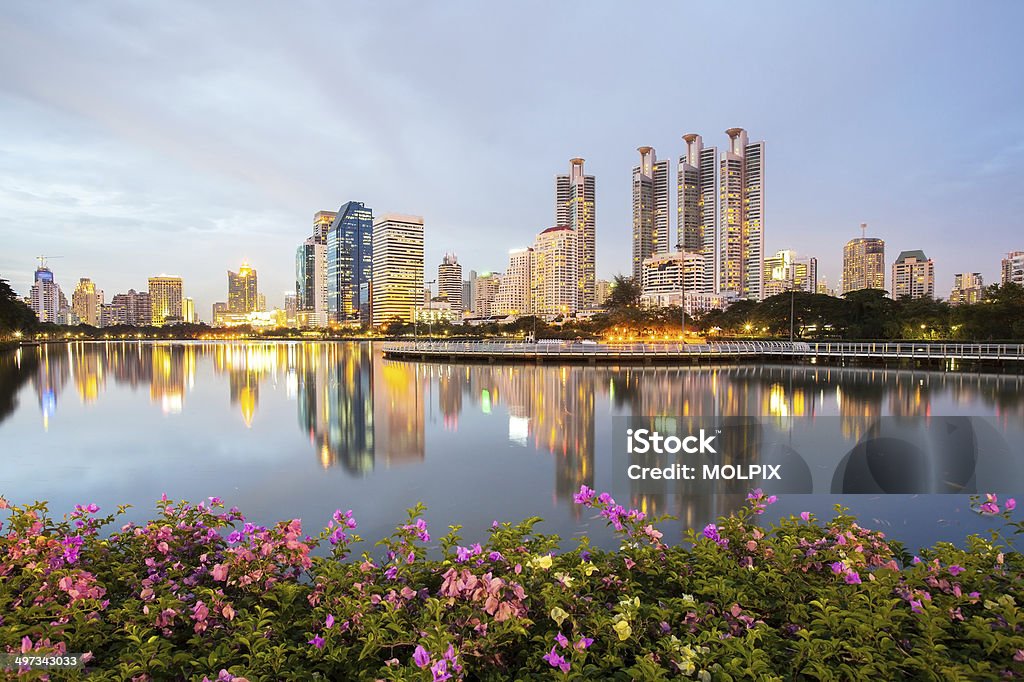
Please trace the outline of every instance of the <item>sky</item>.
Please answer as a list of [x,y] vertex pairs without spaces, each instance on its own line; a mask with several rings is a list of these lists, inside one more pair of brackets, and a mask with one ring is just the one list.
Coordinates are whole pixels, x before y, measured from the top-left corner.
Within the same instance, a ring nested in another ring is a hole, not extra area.
[[1021,2],[607,2],[578,0],[501,3],[388,1],[367,3],[178,1],[172,4],[85,0],[71,3],[0,2],[0,276],[27,295],[39,255],[53,256],[48,263],[69,297],[79,277],[91,277],[107,295],[145,287],[152,274],[180,274],[201,318],[209,321],[212,302],[226,299],[226,272],[246,260],[255,267],[271,308],[294,286],[294,249],[311,231],[313,214],[354,199],[374,210],[424,216],[428,281],[445,252],[455,251],[465,271],[504,270],[509,249],[526,246],[554,220],[554,179],[578,155],[597,179],[597,276],[605,278],[631,269],[631,172],[643,144],[674,161],[683,150],[682,134],[697,132],[707,145],[725,146],[727,127],[744,127],[753,141],[766,140],[765,252],[788,248],[819,258],[819,277],[838,285],[843,244],[868,223],[868,235],[886,239],[887,268],[902,250],[922,249],[936,261],[936,294],[948,298],[955,272],[976,271],[997,282],[1001,255],[1024,248],[1024,50],[1018,32],[1024,16]]

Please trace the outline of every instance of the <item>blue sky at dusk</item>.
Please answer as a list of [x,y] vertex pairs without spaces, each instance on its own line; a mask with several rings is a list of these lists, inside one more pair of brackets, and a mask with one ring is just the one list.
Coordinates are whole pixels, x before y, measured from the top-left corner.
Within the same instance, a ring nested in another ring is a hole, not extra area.
[[642,144],[673,160],[683,151],[682,134],[699,132],[707,145],[725,146],[725,128],[739,126],[766,143],[766,252],[790,247],[819,259],[819,275],[837,285],[843,244],[867,221],[870,235],[885,238],[888,266],[901,250],[922,249],[936,261],[936,293],[947,298],[955,272],[976,271],[995,282],[1003,253],[1024,248],[1024,53],[1019,33],[1024,10],[1021,2],[780,3],[600,2],[150,3],[88,2],[68,3],[9,2],[0,4],[0,274],[25,295],[39,254],[64,256],[49,263],[68,296],[79,276],[90,276],[108,294],[145,287],[148,275],[180,273],[202,319],[209,320],[211,302],[225,299],[226,273],[246,258],[256,269],[270,305],[280,307],[284,291],[293,287],[294,249],[310,231],[313,213],[356,199],[381,212],[424,215],[428,274],[446,251],[456,251],[465,270],[504,270],[509,249],[525,246],[554,220],[553,177],[578,155],[597,178],[598,277],[630,271],[631,217],[630,172]]

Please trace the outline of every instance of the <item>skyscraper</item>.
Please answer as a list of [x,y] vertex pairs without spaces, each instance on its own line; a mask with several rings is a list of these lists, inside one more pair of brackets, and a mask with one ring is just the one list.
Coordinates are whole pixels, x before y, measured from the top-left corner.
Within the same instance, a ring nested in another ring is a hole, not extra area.
[[518,315],[527,315],[533,312],[532,278],[533,266],[533,248],[517,249],[510,251],[508,266],[499,286],[496,302],[497,312],[501,314]]
[[366,207],[363,203],[350,201],[341,206],[328,231],[326,245],[327,310],[330,323],[354,323],[367,321],[369,301],[367,297],[374,271],[373,248],[375,225],[371,209]]
[[934,297],[934,262],[930,259],[920,250],[902,251],[892,267],[892,299],[909,298]]
[[473,309],[476,317],[487,317],[498,314],[497,300],[502,278],[501,273],[485,271],[474,279],[474,300]]
[[81,278],[72,295],[72,308],[80,323],[95,326],[100,326],[100,307],[104,303],[102,290],[97,289],[94,283],[88,278]]
[[980,302],[983,298],[984,292],[984,281],[981,273],[961,273],[955,274],[954,285],[950,295],[949,302],[952,305],[957,305],[972,304]]
[[64,322],[62,309],[67,307],[66,300],[59,286],[55,281],[52,272],[41,259],[40,266],[35,270],[34,281],[30,291],[30,306],[41,322],[59,324]]
[[[393,214],[385,214],[374,220],[372,232],[372,318],[374,326],[383,325],[396,318],[402,321],[410,322],[414,320],[416,309],[422,305],[422,295],[424,283],[424,223],[422,217]],[[368,211],[359,204],[359,209]]]
[[258,310],[258,287],[256,270],[243,261],[237,273],[231,271],[227,271],[228,283],[228,304],[229,312],[233,314],[247,314]]
[[657,161],[654,148],[645,146],[638,148],[641,163],[633,169],[632,178],[633,213],[633,275],[637,283],[641,282],[643,271],[643,261],[655,254],[667,252],[669,248],[670,216],[669,205],[669,160]]
[[686,153],[680,157],[677,178],[678,203],[677,207],[678,219],[677,249],[700,254],[703,258],[704,276],[704,293],[713,293],[716,289],[717,210],[718,202],[717,174],[718,168],[718,150],[714,147],[705,148],[700,135],[690,133],[683,136],[686,146]]
[[1024,251],[1014,251],[1008,253],[1001,261],[1001,284],[1005,285],[1009,283],[1013,283],[1024,286]]
[[[863,236],[849,241],[844,247],[843,268],[843,293],[864,289],[885,289],[885,242],[881,239]],[[866,231],[867,224],[861,224],[862,232]]]
[[158,326],[174,322],[179,322],[183,321],[182,298],[182,289],[183,285],[182,277],[162,275],[155,277],[149,277],[148,283],[151,306],[152,324]]
[[543,231],[536,237],[533,249],[533,275],[534,314],[552,317],[574,313],[579,309],[578,289],[571,284],[578,279],[577,262],[577,232],[566,226],[554,226]]
[[458,262],[456,254],[445,254],[438,268],[438,292],[445,295],[452,310],[461,316],[463,308],[463,291],[462,266]]
[[[123,316],[125,324],[136,326],[147,326],[152,324],[151,299],[148,292],[140,292],[130,289],[127,293],[117,294],[112,298],[112,305],[123,309]],[[120,319],[121,313],[116,314],[116,319]]]
[[326,244],[318,241],[315,235],[307,238],[297,249],[295,264],[295,286],[297,311],[301,311],[309,326],[322,327],[327,325],[327,302],[325,256]]
[[780,250],[772,256],[764,260],[764,294],[766,298],[791,290],[802,291],[809,293],[817,293],[817,258],[798,256],[794,250]]
[[580,307],[587,308],[596,307],[596,185],[595,176],[584,174],[584,158],[572,158],[570,162],[570,174],[556,176],[556,225],[570,226],[577,234],[577,297]]
[[730,128],[726,132],[730,139],[729,147],[722,155],[720,162],[719,183],[720,210],[719,251],[719,290],[724,294],[752,300],[762,300],[763,294],[764,223],[764,142],[749,143],[746,131],[741,128]]

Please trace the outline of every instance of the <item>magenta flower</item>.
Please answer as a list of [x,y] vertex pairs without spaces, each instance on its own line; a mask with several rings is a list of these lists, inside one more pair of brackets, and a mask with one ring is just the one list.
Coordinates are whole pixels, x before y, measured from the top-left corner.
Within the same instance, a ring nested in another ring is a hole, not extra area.
[[958,565],[951,565],[948,569],[951,575],[956,576],[965,570],[964,568]]
[[413,661],[416,666],[422,669],[428,666],[430,662],[430,656],[428,651],[421,645],[417,645],[414,651],[413,657]]
[[914,613],[923,613],[922,604],[921,600],[910,600],[911,611]]
[[846,573],[844,577],[846,584],[861,584],[862,580],[857,572],[851,570]]
[[800,518],[805,522],[809,522],[810,520],[810,512],[805,511],[800,513]]
[[333,614],[328,614],[325,621],[325,625],[326,629],[332,628],[335,622],[335,618],[334,618]]
[[566,637],[560,632],[556,635],[555,640],[560,647],[564,648],[568,646],[568,641]]
[[587,504],[593,499],[595,492],[585,485],[581,485],[579,492],[575,494],[573,499],[575,504]]
[[703,535],[717,544],[722,547],[728,547],[728,539],[724,539],[720,536],[717,525],[713,523],[709,523],[703,530]]
[[319,635],[315,635],[308,643],[312,645],[318,649],[322,649],[324,645],[325,640]]
[[448,670],[448,661],[442,658],[435,663],[430,669],[433,676],[432,682],[443,682],[450,679],[452,677]]
[[1014,510],[1016,506],[1015,498],[1007,498],[1005,505],[1005,511],[1009,512]]
[[580,638],[574,645],[575,650],[579,652],[583,651],[591,646],[594,640],[591,638],[581,636]]
[[835,574],[841,573],[844,569],[844,565],[840,562],[833,562],[830,566],[831,571]]
[[563,657],[557,653],[555,647],[553,646],[549,653],[544,656],[543,660],[547,662],[552,668],[558,668],[563,672],[568,672],[570,669],[570,663]]

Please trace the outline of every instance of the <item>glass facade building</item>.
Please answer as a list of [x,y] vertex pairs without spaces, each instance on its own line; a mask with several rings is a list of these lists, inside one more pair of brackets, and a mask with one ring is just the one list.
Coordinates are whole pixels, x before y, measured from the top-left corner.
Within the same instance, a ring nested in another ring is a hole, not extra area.
[[326,249],[327,297],[327,310],[330,323],[349,323],[368,322],[366,314],[369,301],[364,299],[372,281],[373,247],[373,211],[360,202],[350,201],[340,207],[335,218],[328,231]]

